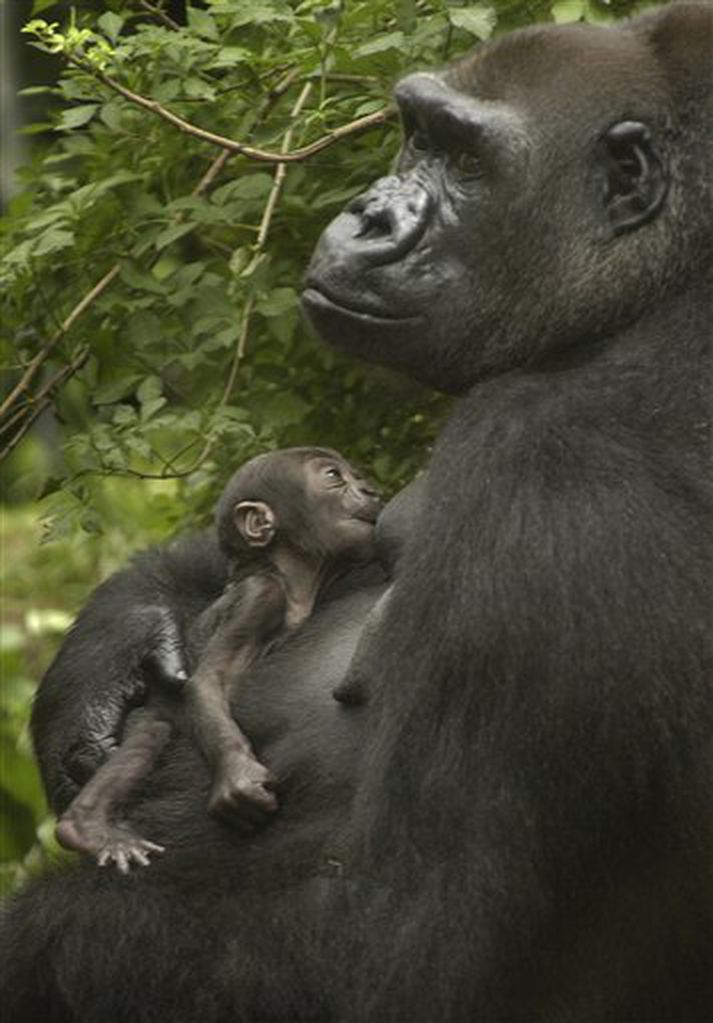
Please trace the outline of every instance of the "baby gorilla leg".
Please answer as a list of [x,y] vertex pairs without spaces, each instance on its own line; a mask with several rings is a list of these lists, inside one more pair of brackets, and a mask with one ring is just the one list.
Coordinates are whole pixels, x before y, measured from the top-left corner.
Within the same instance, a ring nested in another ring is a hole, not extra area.
[[101,867],[114,862],[122,873],[127,873],[132,865],[148,866],[151,854],[161,854],[165,848],[141,837],[124,821],[118,818],[119,809],[152,769],[172,730],[172,723],[160,710],[150,707],[134,711],[128,718],[122,742],[84,787],[58,821],[55,832],[58,842],[65,848],[94,856]]

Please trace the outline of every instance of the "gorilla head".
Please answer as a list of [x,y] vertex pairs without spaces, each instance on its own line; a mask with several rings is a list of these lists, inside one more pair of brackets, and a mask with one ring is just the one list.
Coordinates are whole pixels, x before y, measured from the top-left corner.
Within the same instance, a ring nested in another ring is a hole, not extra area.
[[705,4],[680,4],[612,29],[588,25],[536,27],[490,42],[441,72],[411,74],[395,89],[406,139],[395,171],[357,199],[326,229],[308,271],[303,301],[312,324],[325,340],[344,350],[409,373],[438,388],[458,393],[481,379],[611,335],[640,317],[655,295],[663,299],[708,261],[706,219],[711,206],[710,100],[712,71],[709,60],[713,9]]

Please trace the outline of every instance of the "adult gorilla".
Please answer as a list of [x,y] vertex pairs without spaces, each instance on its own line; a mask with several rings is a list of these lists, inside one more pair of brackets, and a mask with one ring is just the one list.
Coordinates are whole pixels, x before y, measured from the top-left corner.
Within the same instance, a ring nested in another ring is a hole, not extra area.
[[[369,703],[344,706],[331,698],[382,582],[355,578],[330,595],[308,626],[266,662],[237,710],[262,757],[282,778],[282,811],[264,831],[242,838],[205,817],[206,774],[188,743],[177,744],[134,814],[144,834],[171,847],[163,860],[127,879],[86,866],[42,880],[17,899],[4,929],[5,1008],[14,1023],[122,1023],[130,1021],[358,1021],[709,1020],[713,1014],[713,778],[711,381],[713,22],[711,6],[681,4],[611,29],[581,26],[533,28],[488,44],[444,72],[409,76],[397,89],[407,139],[397,174],[376,184],[328,228],[310,268],[304,303],[326,340],[465,395],[440,438],[426,482],[388,508],[382,529],[396,580],[358,651],[354,671]],[[183,625],[222,585],[208,541],[150,555],[97,591],[42,685],[34,718],[38,751],[56,807],[67,803],[76,773],[113,736],[127,704],[142,697],[148,667],[176,677]]]

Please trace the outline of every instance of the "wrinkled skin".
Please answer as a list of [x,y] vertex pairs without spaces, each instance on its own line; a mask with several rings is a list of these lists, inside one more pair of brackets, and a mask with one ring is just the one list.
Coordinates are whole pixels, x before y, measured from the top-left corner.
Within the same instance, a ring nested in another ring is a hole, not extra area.
[[[308,271],[304,300],[309,319],[327,342],[463,395],[439,440],[425,481],[383,514],[380,530],[388,541],[390,587],[350,663],[363,624],[385,584],[353,578],[263,670],[236,714],[283,783],[281,815],[251,840],[239,840],[200,818],[195,753],[177,747],[134,814],[138,821],[180,820],[182,851],[145,876],[100,883],[89,869],[42,882],[19,899],[6,925],[13,1019],[73,1022],[167,1019],[453,1023],[505,1021],[702,1021],[713,1017],[712,651],[711,308],[711,151],[713,40],[711,6],[681,4],[611,29],[580,25],[531,29],[494,41],[443,72],[410,76],[396,88],[407,138],[397,173],[373,186],[327,229]],[[60,731],[90,699],[97,615],[90,611],[39,694],[35,731],[48,785],[59,792],[70,741]],[[175,582],[150,589],[147,569],[135,569],[126,590],[171,610],[179,631],[195,609],[175,598]],[[341,705],[330,692],[358,667],[357,700]],[[112,625],[112,673],[118,672],[128,627]],[[74,732],[75,749],[91,732],[85,712]]]

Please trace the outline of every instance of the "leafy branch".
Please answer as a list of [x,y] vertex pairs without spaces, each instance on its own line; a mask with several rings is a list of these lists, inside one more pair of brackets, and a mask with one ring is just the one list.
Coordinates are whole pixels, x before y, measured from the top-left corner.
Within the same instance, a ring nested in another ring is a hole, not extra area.
[[[171,491],[170,522],[188,508],[195,518],[205,515],[218,481],[231,466],[257,449],[326,439],[374,468],[381,480],[407,478],[431,438],[427,417],[420,412],[404,419],[385,379],[374,384],[366,370],[315,344],[300,320],[297,282],[320,229],[367,182],[383,173],[395,149],[395,132],[364,130],[389,120],[382,90],[412,64],[428,65],[440,59],[447,22],[439,0],[425,0],[415,20],[395,16],[387,0],[331,6],[325,16],[315,0],[297,6],[238,0],[189,7],[187,25],[168,23],[165,0],[113,0],[110,11],[84,13],[62,28],[36,21],[26,27],[33,44],[58,55],[66,67],[52,91],[65,102],[55,127],[61,133],[25,174],[29,186],[14,203],[0,244],[3,260],[0,277],[7,301],[2,349],[13,362],[12,386],[0,395],[0,459],[14,450],[45,411],[59,408],[51,444],[61,444],[66,466],[44,488],[56,533],[97,519],[88,507],[105,488],[102,477],[189,481]],[[2,471],[28,489],[43,486],[49,472],[44,435],[38,432],[26,455]],[[164,486],[146,492],[159,508],[168,493]],[[74,375],[83,384],[64,393]]]
[[395,113],[395,108],[390,106],[363,116],[336,128],[320,138],[302,147],[284,153],[264,150],[207,130],[187,121],[174,113],[157,101],[146,97],[129,89],[86,61],[67,55],[67,61],[88,73],[133,104],[147,110],[171,124],[180,131],[203,141],[258,162],[277,164],[300,162],[349,137],[386,123]]
[[[65,33],[59,32],[57,23],[49,24],[36,18],[23,29],[36,38],[38,47],[49,52],[62,54],[68,62],[82,72],[90,75],[134,105],[152,112],[181,132],[218,146],[221,151],[191,194],[198,198],[212,185],[230,156],[238,154],[259,162],[273,164],[275,168],[273,183],[258,229],[250,269],[254,269],[263,257],[265,244],[285,177],[286,164],[305,160],[341,140],[386,122],[392,114],[391,108],[385,108],[340,126],[314,142],[297,149],[291,149],[296,119],[303,111],[313,86],[312,77],[304,87],[291,112],[292,123],[284,137],[279,152],[272,152],[210,132],[186,121],[156,101],[131,90],[106,73],[105,69],[114,54],[107,40],[87,29],[79,29],[73,21]],[[50,339],[31,360],[0,406],[0,435],[5,439],[0,451],[0,463],[12,452],[29,427],[50,404],[62,386],[79,370],[86,360],[69,362],[60,377],[53,377],[53,387],[33,396],[34,384],[43,368],[56,352],[60,343],[79,320],[119,277],[120,264],[116,263],[86,292]],[[224,394],[217,409],[224,407],[233,388],[240,364],[244,356],[255,299],[254,295],[248,297],[243,313],[240,331]],[[258,119],[263,118],[268,110],[294,83],[298,71],[291,69],[268,94],[262,105]],[[211,445],[206,444],[190,470],[177,475],[186,475],[208,458]],[[140,5],[150,14],[157,17],[163,13],[161,8],[143,1]]]
[[[35,35],[41,48],[52,53],[61,52],[67,62],[91,76],[131,103],[151,112],[184,133],[233,153],[262,163],[280,164],[303,161],[340,141],[383,124],[395,115],[395,107],[389,106],[339,126],[313,142],[289,152],[276,152],[261,149],[202,128],[184,119],[156,100],[133,91],[105,72],[112,55],[111,47],[105,40],[88,30],[71,27],[65,36],[58,32],[56,24],[49,25],[40,19],[34,19],[22,31]],[[160,8],[151,12],[158,13]]]
[[[285,162],[279,162],[275,168],[272,186],[262,216],[250,266],[247,272],[256,267],[263,257],[277,203],[285,181],[287,168]],[[250,326],[255,304],[255,296],[253,292],[247,298],[242,314],[240,330],[226,384],[218,403],[216,413],[227,406],[234,389],[240,366],[245,356]],[[184,478],[192,474],[204,463],[211,453],[216,443],[214,438],[209,437],[198,455],[189,467],[181,471],[165,470],[151,478]],[[313,89],[313,83],[307,83],[302,89],[290,115],[293,122],[285,134],[282,145],[283,151],[288,152],[292,141],[295,121],[302,111]]]
[[161,7],[151,3],[149,0],[139,0],[139,5],[151,15],[156,18],[170,28],[177,31],[181,31],[181,26],[168,15]]

